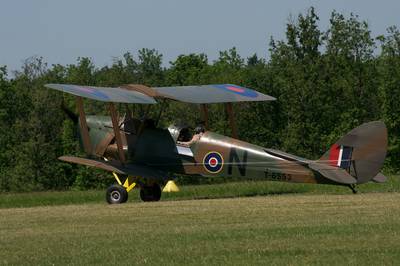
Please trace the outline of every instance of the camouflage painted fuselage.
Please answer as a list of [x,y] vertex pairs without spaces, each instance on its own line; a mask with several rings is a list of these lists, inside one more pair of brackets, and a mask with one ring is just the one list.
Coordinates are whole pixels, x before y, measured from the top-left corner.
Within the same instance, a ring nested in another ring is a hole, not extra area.
[[[268,149],[208,131],[204,133],[200,140],[189,147],[177,145],[174,138],[167,129],[153,128],[144,128],[141,133],[121,128],[124,150],[127,160],[126,164],[139,165],[159,170],[169,174],[178,174],[245,178],[249,177],[264,178],[268,180],[309,183],[329,183],[311,170],[297,162],[291,161],[276,155],[273,150]],[[111,160],[118,160],[118,153],[116,144],[112,142],[112,134],[111,121],[105,117],[90,116],[87,120],[90,129],[89,133],[93,148],[93,153]],[[165,175],[165,179],[171,178]]]
[[296,162],[290,161],[276,155],[270,153],[271,150],[255,145],[211,132],[206,132],[202,137],[199,142],[195,143],[192,148],[196,165],[184,167],[187,174],[193,174],[198,173],[202,175],[213,176],[240,177],[262,177],[269,180],[308,183],[316,183],[317,181],[313,172],[309,169]]
[[[126,160],[118,172],[133,176],[142,176],[146,179],[153,179],[160,182],[173,178],[174,174],[232,177],[239,178],[264,178],[268,180],[302,183],[314,183],[344,185],[359,184],[371,181],[379,172],[386,156],[387,134],[385,125],[378,121],[366,123],[354,129],[335,143],[325,155],[316,161],[306,159],[277,150],[269,149],[217,134],[210,131],[205,132],[199,140],[188,147],[177,144],[178,136],[181,136],[180,131],[173,127],[166,129],[157,128],[153,125],[147,126],[139,121],[132,119],[121,123],[120,130],[124,154]],[[91,154],[107,161],[117,167],[120,160],[116,142],[110,120],[105,117],[89,116],[87,120],[92,149]],[[110,171],[116,170],[98,161],[89,162],[74,158],[63,158],[67,161],[98,167]],[[346,150],[352,151],[346,154]]]

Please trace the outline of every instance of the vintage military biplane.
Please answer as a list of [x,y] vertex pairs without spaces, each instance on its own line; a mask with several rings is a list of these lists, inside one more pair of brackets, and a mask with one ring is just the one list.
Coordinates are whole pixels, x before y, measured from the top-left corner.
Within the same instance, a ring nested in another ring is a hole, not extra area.
[[[63,156],[58,159],[64,161],[99,168],[113,173],[117,183],[107,188],[106,199],[111,204],[127,202],[128,192],[136,186],[140,188],[140,196],[143,201],[158,201],[161,196],[161,187],[174,178],[174,174],[212,176],[243,177],[263,176],[267,180],[306,183],[329,184],[348,186],[355,192],[355,185],[371,181],[383,182],[387,179],[379,172],[386,157],[387,145],[387,131],[383,122],[375,121],[364,124],[354,129],[335,143],[319,160],[309,160],[277,150],[260,147],[237,139],[237,135],[232,104],[237,102],[256,101],[271,101],[275,98],[247,88],[229,84],[194,86],[160,87],[150,87],[132,84],[114,88],[83,86],[60,84],[47,84],[45,87],[76,95],[79,118],[79,130],[82,144],[87,154],[86,158]],[[114,103],[137,104],[148,105],[162,103],[169,100],[199,105],[201,114],[205,127],[205,132],[200,132],[191,142],[192,134],[188,127],[173,124],[166,129],[157,127],[157,121],[143,117],[139,119],[128,112],[123,116],[118,115]],[[208,131],[208,104],[224,103],[228,114],[233,138]],[[82,97],[109,103],[110,116],[85,116]]]

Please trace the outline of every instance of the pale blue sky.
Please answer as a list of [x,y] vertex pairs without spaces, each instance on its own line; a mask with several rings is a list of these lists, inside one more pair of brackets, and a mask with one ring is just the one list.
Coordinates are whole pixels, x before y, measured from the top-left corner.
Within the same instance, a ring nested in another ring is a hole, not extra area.
[[129,51],[135,54],[137,50],[144,47],[157,49],[163,54],[165,64],[174,59],[180,54],[205,52],[211,60],[216,58],[219,50],[225,50],[235,46],[243,57],[256,53],[263,57],[267,56],[270,35],[279,40],[284,37],[285,25],[290,15],[296,15],[300,12],[304,12],[311,6],[315,7],[321,20],[320,24],[323,29],[327,27],[332,9],[345,14],[355,13],[369,22],[374,35],[385,33],[387,26],[400,25],[400,1],[392,0],[337,0],[333,1],[295,0],[264,1],[260,0],[147,0],[139,1],[127,0],[0,0],[0,65],[6,65],[12,70],[18,69],[26,58],[36,55],[43,56],[48,63],[75,63],[78,56],[88,56],[99,66],[110,64],[113,57],[120,57],[124,52]]

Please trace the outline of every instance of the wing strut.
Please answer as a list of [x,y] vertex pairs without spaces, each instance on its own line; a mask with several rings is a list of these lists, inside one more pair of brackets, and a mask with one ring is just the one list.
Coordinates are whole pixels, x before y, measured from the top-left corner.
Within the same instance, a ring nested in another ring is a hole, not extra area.
[[113,126],[114,134],[116,139],[119,157],[122,163],[125,163],[125,153],[124,155],[122,140],[120,131],[119,124],[118,116],[116,111],[115,106],[113,103],[109,103],[109,108]]
[[208,108],[206,104],[202,104],[200,105],[201,111],[202,120],[203,120],[205,124],[204,125],[206,129],[209,129],[209,124],[208,119],[209,121],[208,114]]
[[236,139],[238,139],[237,129],[235,121],[234,116],[233,106],[231,102],[227,103],[226,104],[226,110],[228,114],[229,118],[230,125],[231,129],[231,136]]
[[80,96],[76,97],[76,102],[79,114],[79,120],[81,132],[83,143],[84,149],[87,154],[90,155],[92,154],[92,149],[90,140],[89,135],[85,112],[84,113],[83,101],[82,97],[78,97]]

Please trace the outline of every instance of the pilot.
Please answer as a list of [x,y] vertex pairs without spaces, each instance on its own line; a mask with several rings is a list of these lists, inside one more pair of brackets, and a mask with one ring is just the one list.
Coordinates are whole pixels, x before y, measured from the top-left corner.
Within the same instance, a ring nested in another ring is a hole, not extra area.
[[194,143],[200,140],[200,139],[203,135],[205,131],[204,127],[201,125],[197,126],[194,131],[196,132],[195,133],[190,141],[184,142],[179,141],[176,143],[182,145],[190,147],[193,143]]

